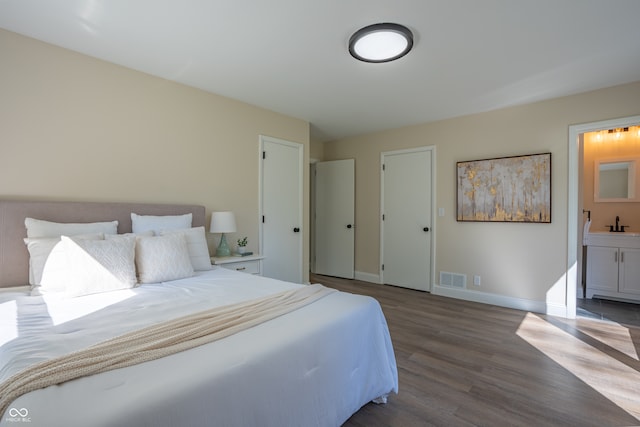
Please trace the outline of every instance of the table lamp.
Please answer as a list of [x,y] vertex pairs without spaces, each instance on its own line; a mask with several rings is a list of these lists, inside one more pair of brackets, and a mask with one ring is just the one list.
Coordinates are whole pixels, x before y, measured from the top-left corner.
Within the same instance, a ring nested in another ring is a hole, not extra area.
[[221,233],[221,236],[219,244],[216,250],[216,257],[226,257],[231,255],[231,252],[226,240],[224,233],[236,232],[236,227],[235,218],[233,212],[213,212],[211,217],[210,232],[213,233]]

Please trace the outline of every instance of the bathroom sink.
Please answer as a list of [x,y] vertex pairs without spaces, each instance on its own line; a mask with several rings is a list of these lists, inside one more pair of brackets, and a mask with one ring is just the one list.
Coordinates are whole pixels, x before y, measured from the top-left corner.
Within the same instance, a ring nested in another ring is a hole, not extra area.
[[620,232],[605,232],[607,231],[599,232],[601,231],[595,232],[591,232],[591,231],[587,233],[589,234],[600,235],[610,235],[614,236],[631,237],[640,237],[640,233],[632,232],[627,232],[625,231],[624,233]]
[[617,232],[592,232],[590,231],[584,234],[583,244],[586,246],[602,246],[626,248],[640,248],[640,233],[624,232],[625,233]]

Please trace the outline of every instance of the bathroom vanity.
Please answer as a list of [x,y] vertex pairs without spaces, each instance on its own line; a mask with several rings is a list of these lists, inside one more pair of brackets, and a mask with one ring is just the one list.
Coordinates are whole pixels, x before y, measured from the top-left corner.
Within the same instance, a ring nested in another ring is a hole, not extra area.
[[640,302],[640,233],[588,232],[584,235],[583,245],[587,246],[586,284],[586,297],[591,298],[595,296],[614,299]]

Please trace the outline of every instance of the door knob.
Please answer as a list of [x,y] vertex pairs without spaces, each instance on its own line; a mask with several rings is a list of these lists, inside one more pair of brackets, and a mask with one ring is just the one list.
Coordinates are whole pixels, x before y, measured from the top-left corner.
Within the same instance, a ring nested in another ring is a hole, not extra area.
[[294,227],[293,230],[296,234],[297,233],[300,231],[300,228],[298,227]]
[[424,232],[428,232],[429,231],[429,227],[424,227],[423,230]]
[[352,224],[348,224],[346,227],[346,228],[351,229],[353,227]]

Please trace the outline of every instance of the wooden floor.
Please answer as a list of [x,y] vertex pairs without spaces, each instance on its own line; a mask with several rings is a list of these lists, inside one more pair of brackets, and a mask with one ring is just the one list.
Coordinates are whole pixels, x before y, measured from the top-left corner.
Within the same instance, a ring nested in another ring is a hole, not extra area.
[[594,297],[593,299],[577,298],[577,315],[581,317],[586,317],[595,319],[608,320],[629,325],[640,326],[640,304],[635,303],[615,301]]
[[571,320],[452,299],[396,287],[311,275],[311,283],[320,283],[345,291],[373,296],[380,302],[388,323],[396,355],[399,375],[399,394],[390,396],[386,405],[367,404],[344,424],[349,427],[400,426],[640,426],[640,327],[582,318]]

